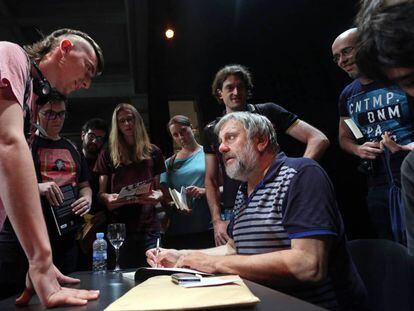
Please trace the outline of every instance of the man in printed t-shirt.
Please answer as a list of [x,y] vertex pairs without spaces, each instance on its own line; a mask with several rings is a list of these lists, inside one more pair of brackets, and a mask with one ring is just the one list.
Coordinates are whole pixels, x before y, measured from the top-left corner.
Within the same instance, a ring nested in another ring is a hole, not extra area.
[[[392,181],[400,187],[400,167],[403,160],[412,144],[414,132],[414,104],[412,98],[407,97],[405,93],[397,86],[384,87],[381,83],[369,79],[361,74],[355,62],[355,43],[358,35],[356,27],[346,31],[337,37],[332,46],[333,61],[350,76],[354,81],[345,88],[339,97],[339,110],[340,114],[339,129],[339,141],[342,148],[347,152],[357,156],[363,160],[361,167],[368,176],[368,190],[367,201],[370,217],[378,237],[393,240],[404,243],[404,234],[402,226],[392,232],[392,221],[397,227],[401,216],[399,210],[396,217],[391,217],[390,202],[388,192]],[[358,143],[344,121],[351,118],[364,135],[364,143]],[[391,139],[400,145],[406,146],[405,150],[401,150],[397,152],[385,150]]]

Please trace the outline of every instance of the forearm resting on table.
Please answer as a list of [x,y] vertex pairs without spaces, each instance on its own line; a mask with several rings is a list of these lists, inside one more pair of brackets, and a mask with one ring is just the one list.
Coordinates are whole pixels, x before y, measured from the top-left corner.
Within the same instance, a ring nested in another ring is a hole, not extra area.
[[198,252],[200,252],[206,255],[213,256],[223,256],[232,255],[236,254],[236,252],[233,240],[229,240],[226,244],[220,246],[212,247],[214,248],[202,249],[184,249],[178,250],[180,256],[183,256]]
[[[310,249],[291,249],[262,254],[252,255],[244,255],[224,256],[218,257],[215,263],[217,273],[236,274],[253,281],[272,283],[270,284],[291,285],[300,282],[314,282],[322,280],[326,276],[327,266],[327,252],[317,246],[319,250],[309,252]],[[323,247],[323,241],[315,242]]]

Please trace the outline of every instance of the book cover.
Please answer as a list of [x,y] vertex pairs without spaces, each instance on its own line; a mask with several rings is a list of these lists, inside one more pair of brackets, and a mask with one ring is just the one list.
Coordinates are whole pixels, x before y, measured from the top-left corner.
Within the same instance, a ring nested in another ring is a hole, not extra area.
[[127,199],[125,200],[131,199],[137,196],[150,192],[152,184],[152,180],[145,180],[147,181],[142,181],[132,184],[126,186],[122,188],[121,189],[118,196],[118,199]]
[[72,185],[66,185],[60,187],[64,197],[63,203],[59,206],[50,206],[50,210],[59,236],[63,235],[79,228],[82,222],[82,218],[72,212],[71,204],[77,200],[78,196],[75,189]]

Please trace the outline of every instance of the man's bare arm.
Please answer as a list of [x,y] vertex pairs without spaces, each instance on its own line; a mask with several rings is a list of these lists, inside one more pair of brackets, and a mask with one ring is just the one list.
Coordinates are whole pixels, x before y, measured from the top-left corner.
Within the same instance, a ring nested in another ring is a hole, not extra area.
[[186,266],[198,270],[213,273],[237,274],[242,277],[253,281],[264,282],[269,284],[288,285],[304,282],[316,282],[325,278],[327,273],[328,261],[328,256],[331,240],[329,237],[315,237],[313,238],[292,239],[292,249],[254,255],[210,256],[200,252],[194,252],[180,257],[177,266],[182,267]]
[[154,248],[151,249],[146,252],[147,260],[148,264],[152,267],[173,267],[177,265],[177,263],[181,257],[196,253],[202,253],[209,256],[219,256],[234,255],[236,252],[234,244],[234,241],[230,239],[225,245],[223,245],[207,249],[199,250],[184,250],[186,249],[178,250],[174,249]]
[[25,291],[25,295],[19,298],[18,303],[27,304],[33,291],[37,293],[43,305],[50,307],[65,304],[81,305],[86,304],[88,299],[95,299],[100,295],[96,292],[84,291],[62,288],[58,282],[79,282],[79,280],[65,277],[55,268],[52,262],[51,248],[42,212],[37,182],[32,157],[23,133],[23,110],[14,97],[10,99],[10,94],[6,93],[5,89],[0,89],[0,181],[0,196],[8,216],[28,259],[29,267],[26,285],[29,289]]
[[323,155],[328,148],[330,143],[326,135],[316,128],[312,126],[304,121],[298,119],[298,122],[289,128],[286,132],[289,135],[307,145],[305,152],[303,156],[306,157],[311,158],[315,160],[319,160]]
[[13,101],[0,99],[0,178],[2,181],[0,184],[0,196],[2,200],[7,214],[10,220],[22,246],[29,260],[29,264],[38,265],[52,265],[51,249],[45,223],[43,218],[37,182],[32,157],[23,133],[23,114],[22,109],[18,103]]
[[215,242],[217,246],[225,244],[228,241],[229,237],[227,233],[227,229],[228,221],[222,221],[220,215],[220,193],[219,189],[220,187],[219,180],[220,182],[219,173],[219,164],[217,159],[214,154],[206,154],[205,157],[206,170],[205,177],[205,182],[206,196],[210,211],[212,221],[214,228]]

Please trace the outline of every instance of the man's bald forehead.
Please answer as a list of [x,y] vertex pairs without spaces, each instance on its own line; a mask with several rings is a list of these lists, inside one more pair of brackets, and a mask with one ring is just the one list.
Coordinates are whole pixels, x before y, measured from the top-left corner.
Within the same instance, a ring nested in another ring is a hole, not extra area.
[[352,28],[347,30],[342,33],[334,40],[333,45],[338,42],[340,41],[347,40],[354,42],[355,42],[356,39],[358,34],[358,29],[356,28]]

